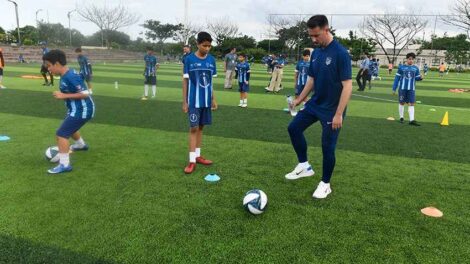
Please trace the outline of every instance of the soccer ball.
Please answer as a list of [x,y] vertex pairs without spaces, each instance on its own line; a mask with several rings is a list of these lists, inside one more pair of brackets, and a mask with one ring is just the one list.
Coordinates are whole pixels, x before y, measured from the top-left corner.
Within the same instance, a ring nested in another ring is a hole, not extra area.
[[47,148],[45,152],[45,156],[48,161],[55,163],[59,161],[59,150],[57,146],[53,146],[48,148]]
[[247,192],[243,200],[243,205],[246,210],[250,213],[256,215],[263,213],[266,208],[267,202],[267,196],[262,190],[256,189],[254,189]]

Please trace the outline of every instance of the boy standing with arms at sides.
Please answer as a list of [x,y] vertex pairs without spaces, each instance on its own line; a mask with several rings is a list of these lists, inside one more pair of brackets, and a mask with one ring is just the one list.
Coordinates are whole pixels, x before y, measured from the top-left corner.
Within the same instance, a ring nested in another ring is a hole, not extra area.
[[232,80],[237,63],[236,61],[237,57],[236,52],[236,48],[231,48],[231,49],[229,53],[225,55],[224,62],[224,67],[225,77],[224,88],[227,89],[232,89]]
[[[52,50],[43,56],[47,70],[53,74],[57,74],[61,76],[60,85],[60,91],[54,91],[53,96],[57,99],[64,100],[68,110],[66,118],[56,133],[59,150],[59,165],[49,170],[48,173],[53,174],[57,174],[71,171],[72,167],[70,163],[69,154],[69,150],[76,151],[83,151],[88,150],[88,146],[84,141],[79,132],[79,129],[94,117],[95,109],[95,105],[83,80],[79,74],[73,69],[69,69],[66,65],[66,57],[64,52],[59,50]],[[69,147],[69,138],[72,137],[76,143]]]
[[147,47],[147,53],[144,57],[145,65],[145,70],[144,74],[145,78],[144,85],[144,95],[141,100],[147,100],[148,98],[149,85],[152,85],[152,97],[153,99],[156,95],[156,72],[159,66],[157,59],[154,55],[153,49],[149,47],[148,49]]
[[[307,81],[308,75],[308,71],[310,64],[310,50],[305,50],[303,51],[302,56],[302,60],[299,60],[299,61],[296,66],[295,73],[295,79],[294,79],[296,84],[295,89],[295,98],[297,98],[302,92],[304,88]],[[303,100],[303,104],[307,103],[308,98],[307,97]]]
[[273,92],[277,93],[281,90],[281,86],[283,74],[283,70],[285,63],[285,61],[281,54],[279,57],[277,57],[273,56],[273,60],[272,64],[273,70],[269,86],[264,89],[268,92]]
[[424,75],[426,76],[429,70],[429,68],[426,62],[423,67]]
[[7,87],[3,86],[3,69],[5,65],[4,57],[3,56],[3,52],[1,48],[0,49],[0,89],[4,89]]
[[183,171],[187,174],[194,172],[197,163],[204,165],[211,165],[213,162],[204,158],[201,154],[202,138],[204,125],[211,125],[211,110],[217,109],[217,105],[213,93],[213,85],[212,78],[217,76],[216,63],[215,58],[209,54],[211,48],[212,38],[210,34],[206,32],[200,32],[197,36],[197,51],[188,55],[185,61],[183,75],[183,100],[182,109],[184,113],[188,113],[188,117],[190,125],[189,138],[189,163]]
[[184,65],[186,57],[191,53],[191,49],[190,45],[184,45],[183,48],[183,55],[181,61],[183,65]]
[[[40,72],[43,77],[45,82],[44,82],[43,86],[53,86],[54,84],[54,78],[51,72],[49,72],[45,64],[45,62],[43,59],[43,64],[42,64]],[[45,42],[43,42],[42,45],[42,55],[45,56],[49,51],[49,49],[47,47]],[[50,83],[48,80],[46,74],[49,73],[50,79]]]
[[416,65],[413,64],[414,60],[417,56],[413,53],[408,53],[406,56],[406,64],[401,65],[398,70],[396,74],[395,80],[393,86],[393,94],[395,94],[398,87],[399,91],[399,107],[400,123],[404,123],[404,106],[406,102],[409,106],[408,105],[409,120],[410,118],[409,125],[420,126],[416,121],[414,117],[415,93],[415,89],[416,81],[422,81],[423,79],[420,74],[419,69]]
[[80,48],[76,48],[75,53],[77,54],[77,58],[80,68],[80,74],[82,77],[86,82],[89,92],[89,94],[92,94],[92,82],[91,84],[92,78],[92,67],[87,57],[82,54],[82,49]]
[[238,57],[239,62],[236,66],[235,70],[236,72],[236,76],[238,76],[239,89],[240,95],[240,102],[238,106],[244,108],[248,107],[247,106],[247,94],[249,91],[249,82],[251,70],[250,71],[250,66],[248,62],[246,62],[246,55],[242,53]]

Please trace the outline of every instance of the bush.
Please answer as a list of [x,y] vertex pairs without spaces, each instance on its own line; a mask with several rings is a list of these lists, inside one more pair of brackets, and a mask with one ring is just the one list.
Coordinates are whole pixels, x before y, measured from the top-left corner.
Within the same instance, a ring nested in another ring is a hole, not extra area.
[[245,53],[248,57],[249,58],[254,57],[254,59],[258,61],[262,59],[266,54],[267,56],[267,51],[261,48],[252,48],[248,49],[242,50],[239,52],[236,53]]

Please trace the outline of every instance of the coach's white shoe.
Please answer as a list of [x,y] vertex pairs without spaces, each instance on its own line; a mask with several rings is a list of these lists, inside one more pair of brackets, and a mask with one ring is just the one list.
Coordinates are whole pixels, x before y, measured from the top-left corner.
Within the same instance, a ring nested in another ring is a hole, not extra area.
[[298,164],[295,169],[291,172],[285,175],[285,178],[289,180],[295,180],[304,177],[309,177],[314,175],[315,173],[313,169],[310,165],[306,167],[299,164]]
[[326,198],[332,191],[329,183],[325,183],[322,181],[321,181],[314,192],[312,196],[313,198],[322,199]]
[[248,105],[245,103],[244,102],[241,106],[242,108],[246,108]]

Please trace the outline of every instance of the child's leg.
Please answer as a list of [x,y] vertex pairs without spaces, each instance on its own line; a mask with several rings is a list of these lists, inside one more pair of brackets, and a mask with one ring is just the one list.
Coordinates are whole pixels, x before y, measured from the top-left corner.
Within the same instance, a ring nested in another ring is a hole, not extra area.
[[90,91],[92,91],[93,87],[92,86],[92,82],[90,81],[85,82],[87,83],[87,86]]
[[42,77],[43,76],[45,84],[46,83],[48,83],[48,80],[45,72],[41,72]]
[[59,150],[59,154],[60,164],[61,164],[67,167],[68,166],[70,165],[69,152],[69,141],[68,139],[63,137],[57,136],[57,142]]
[[414,113],[414,105],[415,105],[414,103],[410,103],[408,107],[409,119],[410,122],[415,120]]
[[404,118],[404,103],[399,103],[399,113],[400,119]]
[[189,137],[189,151],[190,151],[189,155],[189,159],[190,163],[196,163],[196,150],[198,135],[199,128],[197,127],[192,127],[190,128]]
[[78,148],[83,148],[86,144],[84,140],[81,136],[81,135],[78,130],[77,132],[76,132],[72,135],[72,139],[76,142],[75,143],[73,146],[73,147]]
[[203,127],[202,125],[198,127],[197,134],[197,138],[195,150],[196,154],[196,157],[200,157],[201,156],[201,152],[202,140],[203,131],[204,125]]
[[50,84],[53,85],[54,83],[54,78],[51,72],[49,72],[50,80]]

